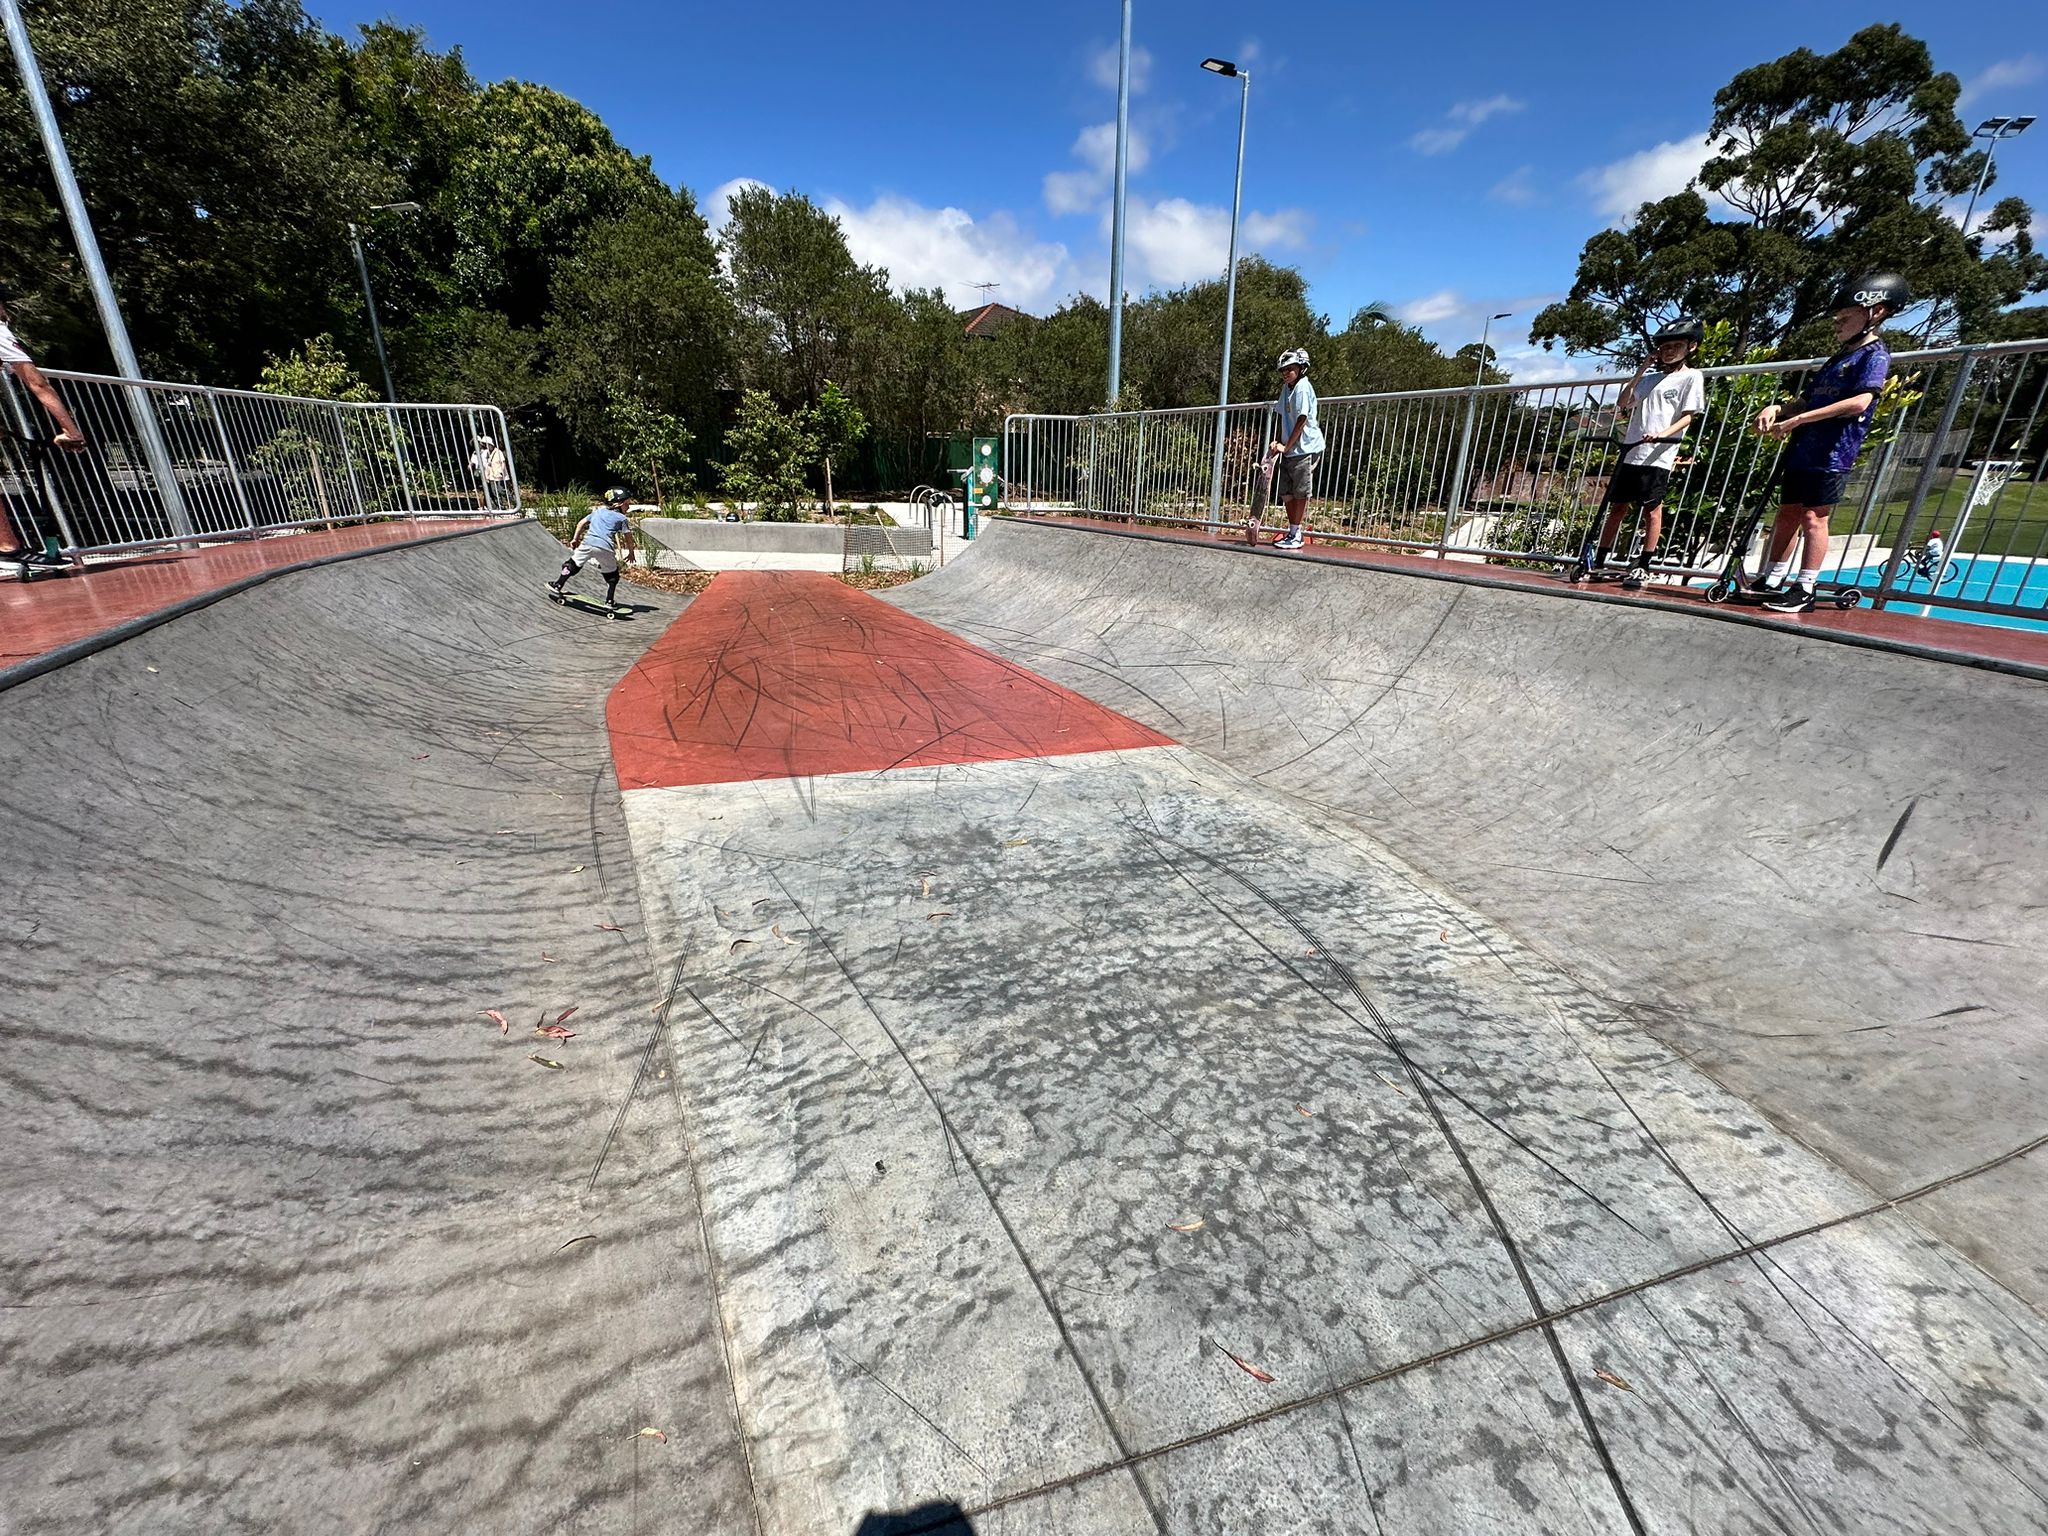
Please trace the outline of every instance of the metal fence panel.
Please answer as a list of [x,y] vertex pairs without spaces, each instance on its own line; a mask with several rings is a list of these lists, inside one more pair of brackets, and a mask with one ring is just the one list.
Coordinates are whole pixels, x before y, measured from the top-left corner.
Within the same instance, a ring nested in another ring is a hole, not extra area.
[[[360,522],[387,517],[503,513],[519,511],[518,483],[503,414],[497,407],[340,402],[50,371],[49,377],[89,440],[85,453],[46,452],[48,509],[66,550],[80,554],[259,535],[265,531]],[[15,436],[47,441],[52,428],[39,406],[10,377],[5,385],[7,426]],[[9,471],[0,487],[12,508],[35,500],[17,465],[31,463],[26,451],[8,456]],[[145,424],[152,421],[169,454],[170,485],[153,469],[145,452]]]
[[[2048,339],[1897,353],[1891,361],[1897,392],[1876,421],[1833,521],[1821,579],[1888,606],[2048,620],[2048,498],[2041,490],[2048,449]],[[1318,539],[1427,553],[1441,558],[1555,568],[1572,564],[1599,534],[1603,499],[1621,456],[1620,378],[1600,377],[1536,385],[1511,384],[1332,398],[1319,402],[1325,446],[1309,520]],[[1258,462],[1277,422],[1271,402],[1080,416],[1013,415],[1003,425],[1004,504],[1016,513],[1071,514],[1210,528],[1241,526],[1249,517]],[[1821,359],[1706,369],[1708,410],[1690,434],[1668,488],[1653,580],[1710,583],[1738,552],[1753,566],[1766,559],[1774,509],[1762,507],[1783,443],[1755,435],[1748,423],[1761,406],[1797,394]],[[1220,512],[1210,516],[1211,464],[1217,433],[1224,441]],[[1939,529],[1943,560],[1930,565],[1928,535]]]

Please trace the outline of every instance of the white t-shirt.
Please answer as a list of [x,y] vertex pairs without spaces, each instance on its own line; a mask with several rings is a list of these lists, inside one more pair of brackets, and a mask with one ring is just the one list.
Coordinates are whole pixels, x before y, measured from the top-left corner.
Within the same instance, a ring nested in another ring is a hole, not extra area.
[[32,361],[8,325],[0,322],[0,365],[10,365],[20,363],[28,363]]
[[1625,440],[1633,445],[1624,455],[1624,463],[1669,470],[1674,466],[1680,444],[1648,444],[1641,439],[1668,436],[1674,423],[1682,416],[1703,411],[1705,404],[1703,376],[1697,368],[1683,366],[1669,373],[1650,371],[1638,382]]

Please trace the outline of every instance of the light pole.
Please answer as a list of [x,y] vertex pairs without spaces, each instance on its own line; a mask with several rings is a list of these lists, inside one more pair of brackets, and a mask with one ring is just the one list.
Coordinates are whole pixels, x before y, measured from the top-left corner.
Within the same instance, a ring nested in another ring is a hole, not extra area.
[[1239,130],[1230,232],[1225,317],[1222,353],[1222,375],[1213,459],[1210,513],[1212,522],[1219,520],[1224,462],[1225,434],[1230,393],[1230,378],[1239,221],[1241,208],[1250,75],[1230,62],[1212,57],[1201,62],[1203,69],[1227,78],[1237,78],[1241,81]]
[[1123,267],[1125,232],[1125,199],[1127,176],[1128,115],[1132,19],[1132,0],[1122,0],[1114,176],[1110,311],[1107,408],[1115,411],[1120,391],[1120,365],[1123,301]]
[[1502,312],[1491,315],[1486,321],[1483,327],[1479,353],[1478,366],[1475,378],[1475,389],[1483,384],[1488,352],[1487,348],[1491,319],[1512,318],[1512,312]]
[[[132,344],[34,52],[18,0],[0,0],[0,15],[21,76],[24,92],[45,147],[53,178],[91,288],[117,373],[139,383],[143,378]],[[146,389],[122,391],[173,532],[183,537],[195,532],[162,430]]]
[[[358,226],[352,221],[347,223],[347,229],[364,294],[374,346],[382,374],[387,402],[396,404],[396,395],[373,293],[365,252]],[[367,212],[419,212],[419,204],[410,201],[371,206]]]
[[1963,234],[1967,237],[1976,202],[1988,180],[1997,142],[2016,137],[2027,130],[2037,119],[2032,115],[1989,118],[1973,131],[1972,137],[1986,139],[1990,144],[1985,153],[1985,161],[1968,203],[1962,225]]

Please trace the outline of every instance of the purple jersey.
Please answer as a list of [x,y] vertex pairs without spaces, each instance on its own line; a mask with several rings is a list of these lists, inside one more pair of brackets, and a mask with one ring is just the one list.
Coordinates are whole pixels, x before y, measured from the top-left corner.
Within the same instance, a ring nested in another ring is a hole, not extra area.
[[1859,394],[1873,395],[1872,406],[1856,417],[1840,417],[1794,429],[1783,464],[1789,470],[1840,474],[1852,469],[1867,434],[1875,408],[1875,396],[1882,390],[1889,373],[1890,354],[1881,341],[1875,341],[1830,359],[1815,374],[1805,390],[1800,411],[1816,409]]

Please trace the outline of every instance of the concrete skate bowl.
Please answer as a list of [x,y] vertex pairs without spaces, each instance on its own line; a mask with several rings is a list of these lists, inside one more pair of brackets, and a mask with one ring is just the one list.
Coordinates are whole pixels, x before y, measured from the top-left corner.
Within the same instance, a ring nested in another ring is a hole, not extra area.
[[2048,844],[2039,766],[2048,743],[2048,682],[1655,609],[1030,522],[997,521],[963,561],[901,593],[900,604],[1335,816],[1426,873],[1613,1007],[1622,1028],[1645,1030],[1881,1196],[1982,1170],[1913,1202],[1914,1216],[2039,1307],[2048,1305],[2048,1151],[2026,1152],[2048,1129]]
[[[692,1508],[709,1530],[745,1507],[709,1299],[687,1249],[690,1179],[672,1106],[652,1092],[616,1121],[644,1057],[652,986],[602,725],[605,693],[679,605],[628,587],[644,611],[617,623],[549,606],[540,591],[561,547],[529,523],[280,576],[0,693],[0,797],[9,831],[0,884],[8,963],[0,1009],[0,1301],[0,1531],[625,1530],[635,1506]],[[569,1041],[534,1034],[572,1005]],[[667,1446],[636,1431],[689,1423]]]

